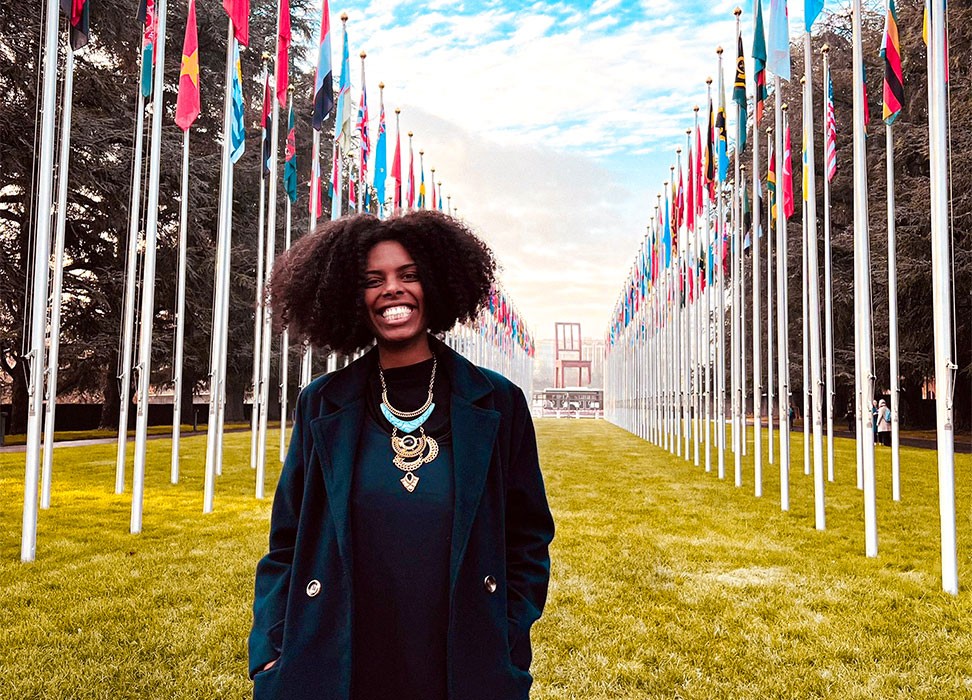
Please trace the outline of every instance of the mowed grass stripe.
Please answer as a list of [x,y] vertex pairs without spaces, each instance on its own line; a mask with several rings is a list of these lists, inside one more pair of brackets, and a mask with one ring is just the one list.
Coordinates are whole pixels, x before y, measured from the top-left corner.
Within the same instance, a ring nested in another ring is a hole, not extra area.
[[[534,631],[535,698],[940,698],[972,696],[972,619],[967,585],[957,598],[940,593],[936,462],[934,451],[902,450],[902,503],[890,501],[890,451],[878,452],[879,558],[863,557],[863,498],[855,486],[853,441],[837,441],[837,483],[828,484],[827,532],[814,531],[812,478],[803,474],[802,434],[792,434],[791,513],[779,512],[779,466],[764,463],[764,497],[752,496],[752,448],[745,462],[743,489],[734,488],[732,454],[727,452],[726,481],[603,422],[547,419],[537,424],[547,489],[558,527],[552,550],[553,574],[547,612]],[[216,513],[201,515],[205,436],[185,437],[181,483],[169,485],[168,440],[150,442],[143,534],[129,536],[130,494],[114,496],[114,445],[59,449],[55,454],[52,509],[41,512],[36,563],[19,564],[24,454],[0,454],[0,649],[0,698],[245,698],[251,691],[245,672],[254,562],[265,550],[271,500],[254,501],[248,432],[227,435],[223,475],[217,479]],[[970,456],[959,455],[956,466],[960,578],[970,578]],[[277,476],[276,449],[270,449],[268,484]]]

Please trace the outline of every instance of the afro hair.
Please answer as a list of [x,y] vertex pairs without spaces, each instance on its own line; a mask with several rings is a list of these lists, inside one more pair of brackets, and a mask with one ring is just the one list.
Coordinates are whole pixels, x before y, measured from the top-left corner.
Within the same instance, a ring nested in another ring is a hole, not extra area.
[[363,283],[368,254],[375,245],[384,241],[396,241],[406,249],[416,263],[426,302],[428,330],[434,334],[450,330],[456,323],[472,320],[485,305],[495,278],[496,261],[490,248],[460,221],[436,211],[421,210],[383,220],[369,214],[354,215],[325,223],[313,233],[304,236],[276,260],[271,275],[269,294],[277,328],[286,327],[293,338],[299,341],[306,340],[318,348],[348,354],[372,344],[375,335],[367,321]]

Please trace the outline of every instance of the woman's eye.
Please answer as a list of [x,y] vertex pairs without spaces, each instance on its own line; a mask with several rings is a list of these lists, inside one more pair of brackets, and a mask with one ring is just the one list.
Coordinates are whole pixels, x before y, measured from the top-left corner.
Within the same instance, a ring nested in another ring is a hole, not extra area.
[[363,282],[364,286],[368,288],[373,288],[378,286],[381,284],[381,280],[378,278],[368,278]]
[[407,282],[413,282],[418,280],[418,273],[410,272],[402,274],[402,279]]

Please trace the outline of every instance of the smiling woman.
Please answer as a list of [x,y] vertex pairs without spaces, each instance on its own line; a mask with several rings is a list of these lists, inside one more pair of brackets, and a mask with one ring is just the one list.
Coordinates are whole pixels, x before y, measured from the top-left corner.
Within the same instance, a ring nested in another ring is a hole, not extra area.
[[486,303],[496,270],[491,250],[459,222],[438,212],[420,211],[383,221],[365,214],[331,222],[293,246],[275,266],[270,294],[278,322],[323,349],[351,353],[375,343],[375,347],[345,368],[311,382],[299,397],[291,445],[275,494],[268,552],[257,566],[249,668],[256,698],[335,700],[527,700],[532,682],[530,629],[543,610],[549,576],[548,546],[553,534],[528,405],[521,390],[500,374],[476,367],[433,336],[475,316]]

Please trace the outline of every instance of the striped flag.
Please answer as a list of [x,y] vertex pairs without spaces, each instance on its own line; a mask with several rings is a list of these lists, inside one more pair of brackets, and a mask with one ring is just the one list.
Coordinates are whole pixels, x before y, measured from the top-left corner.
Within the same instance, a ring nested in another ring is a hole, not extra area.
[[775,147],[771,145],[769,151],[768,162],[767,183],[768,203],[772,220],[776,220],[778,215],[777,198],[777,188]]
[[393,207],[396,211],[402,207],[402,180],[400,127],[396,135],[396,141],[392,164],[391,176],[394,180],[393,201]]
[[690,139],[687,161],[688,175],[686,192],[685,215],[686,229],[689,231],[694,231],[695,225],[695,194],[697,177],[695,171],[695,156]]
[[366,87],[363,81],[356,127],[359,135],[359,177],[364,191],[362,193],[365,209],[370,205],[370,191],[367,186],[368,164],[371,148],[369,126],[369,115],[367,103]]
[[232,104],[231,123],[231,162],[235,164],[243,154],[245,150],[244,101],[242,89],[242,75],[240,57],[239,42],[234,40],[234,64],[231,100]]
[[175,120],[178,126],[184,131],[188,130],[199,115],[201,110],[199,76],[198,44],[197,35],[195,0],[190,0],[189,5],[183,46]]
[[384,207],[386,194],[385,190],[386,182],[387,159],[386,130],[385,112],[382,93],[380,101],[380,112],[377,141],[375,151],[374,180],[374,185],[377,199],[380,208]]
[[141,86],[142,96],[148,98],[152,93],[152,79],[155,60],[155,46],[157,34],[157,20],[155,8],[155,0],[141,0],[138,13],[138,19],[142,24],[143,28],[142,43]]
[[884,121],[889,125],[893,123],[901,112],[903,104],[903,76],[895,4],[894,0],[888,0],[887,5],[884,32],[880,54],[884,59],[883,114]]
[[695,159],[694,172],[692,186],[695,190],[695,199],[696,215],[701,216],[703,209],[703,184],[704,180],[702,147],[700,130],[696,124],[695,133],[695,148],[694,155]]
[[417,209],[426,208],[426,190],[424,172],[424,162],[420,157],[420,183],[418,192]]
[[794,210],[793,181],[792,172],[791,141],[790,126],[784,117],[785,130],[784,135],[782,198],[784,218],[788,219],[793,216]]
[[708,186],[708,194],[710,201],[714,196],[715,166],[714,138],[715,128],[715,119],[713,109],[713,104],[711,98],[709,100],[709,111],[707,131],[707,138],[705,152],[705,167],[704,178],[705,182]]
[[286,140],[285,151],[284,173],[283,177],[286,190],[291,202],[296,202],[298,194],[298,183],[296,149],[295,120],[293,108],[291,103],[288,114],[288,131]]
[[788,18],[788,10],[786,0],[770,0],[768,37],[767,35],[768,51],[766,69],[783,80],[789,81],[791,76],[790,67],[790,52]]
[[233,25],[234,35],[239,44],[245,46],[249,46],[249,32],[248,21],[250,9],[250,0],[223,0],[223,6]]
[[323,0],[322,16],[317,67],[315,75],[313,125],[314,130],[320,131],[326,118],[329,114],[334,105],[331,58],[331,48],[328,0]]
[[276,88],[277,99],[281,107],[285,107],[289,82],[289,49],[292,39],[290,9],[289,0],[279,0],[279,30],[277,39]]
[[766,87],[766,66],[767,54],[761,6],[761,0],[755,0],[755,23],[752,53],[754,68],[754,109],[755,115],[754,119],[756,128],[761,124],[767,92]]
[[825,134],[825,169],[828,182],[832,181],[837,172],[836,145],[836,123],[833,98],[833,84],[828,72],[828,79],[826,103]]
[[733,101],[738,105],[739,120],[738,125],[738,137],[737,152],[741,153],[745,147],[747,131],[747,106],[745,62],[741,32],[737,38],[737,53],[735,79],[732,97]]
[[726,113],[726,106],[723,73],[720,67],[718,82],[718,107],[715,124],[716,128],[716,143],[718,167],[718,182],[722,183],[726,181],[728,174],[727,132]]
[[67,16],[70,26],[70,42],[73,50],[77,50],[87,45],[89,38],[89,16],[90,2],[86,0],[60,0],[61,11]]

